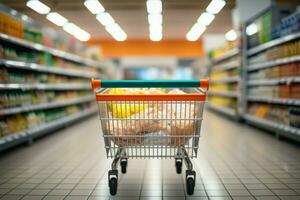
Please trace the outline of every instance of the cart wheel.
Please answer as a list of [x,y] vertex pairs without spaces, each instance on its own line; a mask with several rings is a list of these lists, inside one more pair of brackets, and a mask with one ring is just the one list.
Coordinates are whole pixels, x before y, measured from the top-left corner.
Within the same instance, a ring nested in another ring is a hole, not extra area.
[[122,159],[120,163],[121,167],[121,171],[124,175],[126,173],[127,169],[127,159],[123,159],[123,161]]
[[117,188],[118,182],[116,178],[111,178],[109,181],[110,194],[112,195],[116,195],[117,192]]
[[188,178],[186,181],[186,186],[187,194],[189,195],[193,195],[194,191],[195,184],[195,180],[192,178]]
[[196,172],[192,170],[186,170],[186,190],[188,195],[193,195],[194,191],[195,184],[196,178]]
[[177,174],[181,174],[182,170],[182,160],[175,160],[175,162],[176,170]]

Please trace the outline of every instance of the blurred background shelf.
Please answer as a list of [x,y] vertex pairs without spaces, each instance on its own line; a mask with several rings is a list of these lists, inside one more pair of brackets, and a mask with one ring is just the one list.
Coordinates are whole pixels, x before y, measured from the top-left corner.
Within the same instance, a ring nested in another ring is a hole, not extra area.
[[214,105],[210,103],[207,103],[207,106],[208,108],[213,110],[224,114],[231,117],[236,118],[237,116],[237,114],[235,110],[234,109],[223,106]]
[[[257,15],[257,17],[250,19],[246,22],[246,27],[243,33],[245,39],[243,44],[245,48],[244,57],[244,64],[246,67],[243,73],[245,79],[243,82],[244,93],[243,110],[243,117],[248,123],[268,131],[276,133],[277,136],[284,136],[299,141],[300,131],[299,125],[300,103],[300,64],[300,51],[299,47],[300,41],[300,33],[296,30],[294,26],[298,26],[296,21],[292,20],[300,16],[297,11],[290,15],[285,14],[292,11],[287,8],[276,8],[272,6]],[[262,29],[253,34],[249,34],[249,26],[254,27],[256,23],[262,23],[261,26]],[[267,16],[271,17],[267,21]]]
[[256,47],[252,48],[248,50],[247,51],[247,56],[251,56],[265,50],[278,45],[294,40],[300,38],[300,33],[293,33],[286,36],[276,39],[275,39],[264,44],[262,44]]
[[5,84],[0,84],[0,90],[43,90],[87,90],[91,89],[91,85],[88,83],[63,83],[47,84],[35,83],[31,84],[23,83],[22,84],[16,83],[3,83]]
[[234,48],[229,51],[225,53],[221,56],[217,58],[216,57],[213,61],[214,66],[215,64],[230,58],[240,53],[240,52],[239,48]]
[[72,62],[76,62],[84,65],[91,66],[96,66],[101,67],[103,66],[94,61],[87,59],[81,57],[73,54],[69,53],[56,49],[48,47],[45,46],[37,43],[35,43],[18,38],[2,33],[0,33],[0,40],[12,43],[16,45],[22,46],[32,50],[40,51],[49,53],[53,55],[67,60]]
[[209,95],[222,96],[235,98],[239,97],[239,93],[235,92],[227,91],[209,91],[208,93]]
[[26,105],[9,108],[0,109],[0,116],[3,115],[10,115],[19,113],[24,112],[28,112],[36,110],[47,109],[55,108],[60,107],[68,106],[70,105],[83,103],[88,102],[96,100],[95,99],[94,95],[89,95],[89,96],[74,98],[72,99],[60,100],[56,102],[43,103],[35,105]]
[[256,97],[248,96],[247,100],[249,101],[258,102],[267,103],[276,104],[289,105],[300,106],[300,100],[298,99],[291,99],[275,98],[260,97]]
[[300,60],[300,56],[296,55],[298,56],[294,56],[285,58],[277,59],[273,61],[265,62],[257,64],[249,65],[247,68],[247,69],[249,72],[254,71],[271,67],[281,65],[295,62],[299,62]]
[[3,59],[0,59],[0,64],[1,64],[8,68],[13,68],[18,69],[35,71],[39,72],[52,73],[61,75],[78,77],[91,78],[99,76],[97,73],[90,73],[77,70],[60,68],[61,67],[48,66],[32,63],[28,63],[20,61],[16,61]]
[[280,135],[284,136],[289,137],[298,141],[300,141],[300,129],[291,127],[292,126],[285,125],[278,122],[274,122],[269,120],[246,114],[244,117],[247,122],[253,125],[266,130],[269,131],[275,132],[277,137],[282,136]]
[[250,80],[248,81],[248,85],[250,86],[267,85],[273,85],[284,84],[299,83],[300,81],[300,77],[287,77],[283,78],[267,79]]
[[230,61],[223,64],[218,64],[217,66],[213,66],[211,70],[212,71],[221,71],[233,69],[239,67],[241,64],[242,63],[238,60],[233,60],[235,61]]
[[0,151],[2,151],[12,147],[19,144],[26,142],[31,142],[32,139],[42,136],[42,135],[50,133],[57,129],[65,127],[82,119],[97,113],[97,107],[93,107],[88,109],[87,109],[80,112],[67,116],[62,119],[58,119],[41,125],[37,127],[25,130],[18,133],[17,133],[0,138]]
[[212,84],[225,83],[233,83],[238,82],[240,81],[240,77],[238,76],[234,76],[230,77],[222,78],[215,80],[210,80],[211,85]]

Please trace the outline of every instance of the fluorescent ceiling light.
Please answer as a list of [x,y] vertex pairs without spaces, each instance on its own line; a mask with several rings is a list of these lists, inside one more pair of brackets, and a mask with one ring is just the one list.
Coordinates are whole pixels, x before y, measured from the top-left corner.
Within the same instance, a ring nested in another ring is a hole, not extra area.
[[70,34],[73,35],[77,34],[75,33],[81,30],[79,27],[72,23],[67,23],[67,24],[63,26],[63,30],[64,30]]
[[85,31],[81,29],[79,31],[78,30],[74,36],[79,40],[82,41],[88,41],[90,38],[90,34]]
[[226,40],[231,41],[233,41],[237,39],[237,35],[236,31],[232,29],[233,30],[228,31],[225,35]]
[[64,30],[70,34],[72,35],[79,40],[84,41],[86,41],[90,39],[90,34],[83,30],[79,27],[72,23],[67,23],[67,24],[63,26],[63,30]]
[[203,25],[207,26],[214,20],[215,16],[212,14],[205,12],[201,14],[197,21],[199,23]]
[[84,3],[84,4],[92,14],[99,14],[105,11],[104,7],[101,4],[98,0],[86,0]]
[[153,32],[163,33],[162,32],[162,25],[160,24],[155,24],[153,25],[149,25],[149,29],[150,33]]
[[125,41],[127,38],[127,34],[124,32],[119,32],[117,33],[112,35],[115,40],[120,41]]
[[112,24],[111,24],[105,27],[105,28],[107,31],[108,32],[112,35],[118,32],[121,32],[122,30],[120,26],[116,23]]
[[246,27],[246,33],[249,37],[250,36],[258,32],[258,26],[257,25],[253,23],[254,24],[250,24],[250,25]]
[[206,9],[207,12],[211,14],[216,14],[220,12],[221,10],[225,5],[226,4],[225,0],[212,0]]
[[50,8],[46,5],[38,0],[29,0],[28,2],[27,0],[26,6],[32,9],[40,14],[48,14],[50,12]]
[[106,31],[110,33],[114,38],[115,40],[119,41],[123,41],[127,39],[127,35],[118,24],[114,23],[115,24],[111,24],[105,27]]
[[162,2],[159,0],[147,0],[146,4],[147,8],[147,12],[150,14],[161,13],[162,11]]
[[160,41],[162,38],[162,33],[158,32],[154,32],[156,33],[150,33],[150,40],[153,41]]
[[107,26],[107,25],[115,23],[114,22],[114,20],[110,14],[106,12],[104,12],[99,14],[98,14],[96,18],[103,26]]
[[198,23],[196,23],[187,34],[186,37],[187,40],[190,41],[196,41],[202,34],[206,29],[207,28],[203,25]]
[[56,12],[53,12],[49,13],[46,17],[47,19],[58,26],[62,26],[66,24],[68,21],[67,19],[58,13]]
[[153,24],[162,24],[162,14],[149,14],[148,17],[148,21],[150,25]]

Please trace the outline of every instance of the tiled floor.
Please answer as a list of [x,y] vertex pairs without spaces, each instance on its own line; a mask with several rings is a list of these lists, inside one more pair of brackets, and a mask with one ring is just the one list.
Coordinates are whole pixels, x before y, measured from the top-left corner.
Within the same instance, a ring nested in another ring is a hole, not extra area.
[[277,140],[271,135],[261,132],[254,128],[233,122],[210,112],[205,112],[205,117],[198,159],[193,159],[194,167],[197,172],[195,194],[191,197],[186,197],[184,186],[184,176],[175,174],[174,160],[129,160],[128,173],[120,176],[118,192],[117,197],[110,197],[107,184],[107,171],[110,166],[111,160],[107,160],[104,153],[103,143],[99,128],[98,118],[94,117],[81,123],[39,140],[29,147],[21,147],[7,153],[1,153],[0,160],[0,199],[42,199],[47,200],[72,199],[126,199],[130,200],[167,199],[235,199],[245,200],[252,199],[280,199],[287,200],[300,199],[300,149],[297,145]]

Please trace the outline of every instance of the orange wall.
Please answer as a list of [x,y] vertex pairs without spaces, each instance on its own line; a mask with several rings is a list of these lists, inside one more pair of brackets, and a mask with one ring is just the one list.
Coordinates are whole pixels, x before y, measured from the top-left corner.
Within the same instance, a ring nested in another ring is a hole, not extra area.
[[165,40],[158,42],[154,42],[147,40],[132,40],[121,42],[106,40],[90,40],[87,44],[94,46],[100,45],[102,49],[102,53],[104,57],[110,57],[133,56],[166,56],[189,57],[199,57],[204,55],[203,45],[202,41],[191,42],[184,40]]

